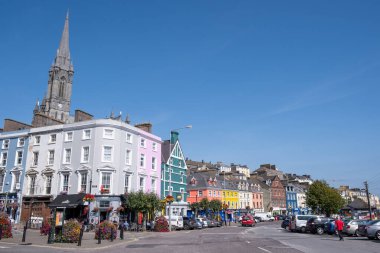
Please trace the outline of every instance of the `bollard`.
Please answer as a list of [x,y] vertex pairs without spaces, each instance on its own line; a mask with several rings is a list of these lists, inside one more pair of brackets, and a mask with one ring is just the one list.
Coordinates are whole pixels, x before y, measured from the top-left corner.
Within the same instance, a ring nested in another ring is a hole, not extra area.
[[123,236],[124,230],[122,225],[120,228],[120,239],[123,240],[124,238],[124,234]]
[[25,242],[26,236],[27,225],[25,225],[23,231],[22,242]]
[[83,225],[80,230],[79,238],[78,243],[77,247],[78,246],[81,246],[82,239],[83,235],[84,227]]
[[99,225],[98,234],[98,244],[101,244],[101,232],[100,227]]
[[0,225],[0,241],[2,238],[2,225]]
[[48,239],[47,244],[51,244],[52,243],[51,240],[51,233],[52,227],[50,227],[48,234]]
[[111,227],[111,242],[113,242],[113,237],[114,229],[115,228]]

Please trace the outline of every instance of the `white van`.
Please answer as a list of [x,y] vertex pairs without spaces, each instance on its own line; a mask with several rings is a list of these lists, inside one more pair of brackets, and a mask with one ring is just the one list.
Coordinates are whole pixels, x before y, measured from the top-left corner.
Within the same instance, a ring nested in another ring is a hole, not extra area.
[[172,214],[171,219],[169,222],[169,216],[165,216],[166,220],[167,218],[168,223],[170,222],[172,227],[172,230],[179,230],[184,229],[183,222],[183,217],[181,216],[173,216]]
[[292,215],[290,222],[290,231],[295,232],[293,231],[297,231],[306,232],[306,226],[308,219],[318,217],[317,215]]
[[262,213],[256,212],[255,215],[255,217],[259,217],[260,219],[260,221],[272,221],[276,220],[274,218],[270,212],[266,212]]

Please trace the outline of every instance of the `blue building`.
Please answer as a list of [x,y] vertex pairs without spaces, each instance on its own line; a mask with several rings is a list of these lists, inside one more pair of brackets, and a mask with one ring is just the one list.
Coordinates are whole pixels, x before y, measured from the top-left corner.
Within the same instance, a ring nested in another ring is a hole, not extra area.
[[17,223],[20,221],[20,215],[22,192],[25,174],[25,170],[28,150],[29,140],[28,135],[30,130],[20,130],[13,132],[8,132],[0,133],[0,211],[5,212]]
[[298,209],[297,198],[297,193],[295,190],[295,186],[292,184],[287,184],[289,185],[285,186],[286,194],[286,203],[287,213],[290,214],[298,213],[299,207]]

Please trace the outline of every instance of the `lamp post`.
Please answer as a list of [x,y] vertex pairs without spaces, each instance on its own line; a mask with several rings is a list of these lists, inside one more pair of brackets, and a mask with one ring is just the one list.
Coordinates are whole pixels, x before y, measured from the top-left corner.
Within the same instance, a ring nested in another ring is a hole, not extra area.
[[[169,168],[169,196],[172,196],[172,179],[171,166],[172,162],[171,157],[171,151],[172,151],[171,147],[171,143],[172,133],[179,130],[184,129],[191,129],[192,127],[192,125],[188,125],[183,127],[175,129],[174,129],[170,131],[169,148],[168,164]],[[169,231],[172,231],[171,226],[171,202],[169,200],[169,206],[168,210],[169,214]]]

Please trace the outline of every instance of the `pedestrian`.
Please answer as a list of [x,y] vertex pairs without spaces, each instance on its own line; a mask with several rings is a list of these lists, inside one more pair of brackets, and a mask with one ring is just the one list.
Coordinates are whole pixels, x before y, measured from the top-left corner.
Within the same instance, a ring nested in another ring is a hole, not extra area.
[[342,235],[343,228],[344,224],[342,220],[341,220],[339,216],[335,221],[335,227],[337,231],[339,238],[340,241],[344,241],[344,239]]

